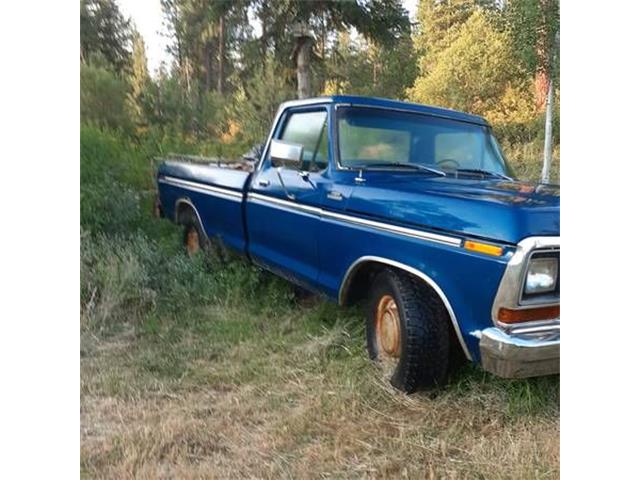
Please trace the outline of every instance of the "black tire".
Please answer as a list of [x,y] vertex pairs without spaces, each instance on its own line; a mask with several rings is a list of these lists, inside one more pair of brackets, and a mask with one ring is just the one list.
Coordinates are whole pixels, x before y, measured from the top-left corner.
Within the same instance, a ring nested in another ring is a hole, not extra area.
[[[210,242],[205,233],[202,229],[199,221],[193,210],[189,208],[183,211],[180,215],[178,222],[180,224],[184,227],[183,236],[183,244],[188,254],[191,255],[197,253],[197,250],[205,250],[209,248]],[[191,235],[197,235],[197,244],[198,248],[194,250]]]
[[370,296],[367,323],[367,346],[370,357],[374,360],[380,360],[387,355],[385,351],[381,351],[381,340],[377,338],[377,324],[381,302],[388,301],[388,295],[393,298],[399,318],[399,347],[392,364],[389,379],[392,385],[403,392],[412,393],[421,387],[432,388],[445,383],[449,372],[449,360],[451,347],[447,312],[433,291],[419,279],[403,272],[389,269],[385,269],[375,277]]

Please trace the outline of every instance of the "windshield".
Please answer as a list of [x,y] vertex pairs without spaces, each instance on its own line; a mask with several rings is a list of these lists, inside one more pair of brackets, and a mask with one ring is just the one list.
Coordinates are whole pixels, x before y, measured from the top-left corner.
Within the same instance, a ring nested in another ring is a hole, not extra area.
[[415,164],[437,169],[450,174],[471,175],[483,174],[482,172],[513,176],[489,127],[480,125],[414,113],[363,107],[337,108],[340,162],[343,167],[360,168],[394,168],[392,164]]

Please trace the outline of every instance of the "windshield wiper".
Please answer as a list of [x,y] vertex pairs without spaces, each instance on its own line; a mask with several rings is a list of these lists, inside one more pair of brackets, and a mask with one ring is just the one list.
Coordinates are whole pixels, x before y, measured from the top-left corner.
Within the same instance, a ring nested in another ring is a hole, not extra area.
[[438,169],[419,164],[406,163],[398,162],[383,162],[379,163],[377,162],[366,165],[356,165],[351,168],[366,170],[374,169],[378,167],[391,167],[408,168],[412,169],[431,173],[440,176],[446,176],[446,173]]
[[513,181],[513,179],[506,175],[496,172],[481,169],[465,168],[458,168],[455,172],[470,173],[476,173],[503,179],[509,181]]

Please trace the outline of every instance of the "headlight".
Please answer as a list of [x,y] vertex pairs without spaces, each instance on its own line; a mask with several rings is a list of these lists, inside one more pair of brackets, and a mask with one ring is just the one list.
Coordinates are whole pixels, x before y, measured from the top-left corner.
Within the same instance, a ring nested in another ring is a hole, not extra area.
[[548,257],[534,258],[530,260],[525,281],[524,293],[527,295],[551,292],[555,290],[558,274],[558,258]]

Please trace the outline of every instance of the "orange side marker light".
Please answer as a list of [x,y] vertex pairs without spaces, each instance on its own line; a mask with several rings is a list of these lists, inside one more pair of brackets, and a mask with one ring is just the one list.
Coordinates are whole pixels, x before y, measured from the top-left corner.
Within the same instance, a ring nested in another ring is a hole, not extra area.
[[498,246],[479,242],[474,241],[466,240],[464,244],[464,248],[468,250],[486,254],[494,256],[501,256],[503,252],[503,248]]

